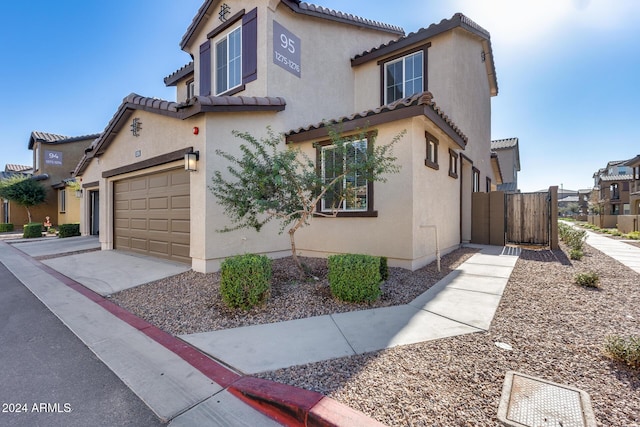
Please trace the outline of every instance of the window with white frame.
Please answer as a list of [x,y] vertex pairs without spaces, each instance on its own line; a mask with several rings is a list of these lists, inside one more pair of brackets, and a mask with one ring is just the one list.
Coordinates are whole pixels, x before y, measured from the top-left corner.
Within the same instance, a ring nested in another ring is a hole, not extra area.
[[195,95],[195,83],[193,79],[186,83],[186,99],[188,100],[194,97]]
[[450,149],[449,150],[449,176],[455,179],[459,178],[458,177],[458,155],[454,150]]
[[367,211],[369,206],[369,193],[368,182],[361,172],[348,172],[349,166],[366,159],[368,143],[367,139],[346,142],[343,150],[338,149],[335,145],[326,145],[321,148],[321,172],[323,181],[326,185],[335,181],[333,188],[327,191],[321,201],[321,211]]
[[221,94],[242,84],[242,28],[239,26],[231,31],[222,39],[215,44],[215,81],[216,95]]
[[478,169],[474,168],[473,169],[473,192],[479,192],[480,190],[480,172]]
[[385,64],[384,71],[385,104],[387,104],[423,91],[424,89],[423,77],[424,71],[424,54],[422,50],[411,54]]

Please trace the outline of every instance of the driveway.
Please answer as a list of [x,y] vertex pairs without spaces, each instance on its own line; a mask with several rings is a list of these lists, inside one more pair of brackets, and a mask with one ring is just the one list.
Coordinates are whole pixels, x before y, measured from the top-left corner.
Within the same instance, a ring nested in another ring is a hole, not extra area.
[[[97,237],[91,236],[83,236],[63,239],[55,238],[38,239],[33,241],[23,240],[11,242],[14,247],[33,257],[56,255],[60,256],[41,261],[42,263],[104,296],[190,270],[190,265],[116,250],[95,250],[101,248]],[[90,251],[83,253],[76,253],[80,251]]]

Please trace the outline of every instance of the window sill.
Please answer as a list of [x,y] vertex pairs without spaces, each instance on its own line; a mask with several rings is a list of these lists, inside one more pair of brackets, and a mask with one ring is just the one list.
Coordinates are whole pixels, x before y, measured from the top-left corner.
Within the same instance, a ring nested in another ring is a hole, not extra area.
[[[337,218],[344,218],[367,217],[378,217],[378,211],[341,211],[337,213]],[[333,218],[333,216],[326,216],[315,213],[313,216],[316,218]],[[322,212],[327,215],[332,215],[332,212]]]
[[456,173],[454,173],[450,171],[449,174],[449,176],[455,179],[458,179],[458,174]]
[[227,91],[216,95],[214,96],[231,96],[236,94],[245,90],[246,86],[243,84],[239,86],[238,86]]
[[439,165],[436,163],[428,159],[425,159],[425,166],[429,167],[436,170],[439,170]]

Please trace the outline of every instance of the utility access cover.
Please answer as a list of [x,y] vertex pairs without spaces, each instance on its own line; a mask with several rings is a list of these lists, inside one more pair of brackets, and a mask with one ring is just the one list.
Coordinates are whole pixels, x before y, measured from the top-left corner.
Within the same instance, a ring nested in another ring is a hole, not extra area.
[[589,395],[585,392],[575,388],[554,383],[512,371],[508,371],[506,375],[497,417],[505,426],[516,427],[595,427],[596,423],[590,401]]

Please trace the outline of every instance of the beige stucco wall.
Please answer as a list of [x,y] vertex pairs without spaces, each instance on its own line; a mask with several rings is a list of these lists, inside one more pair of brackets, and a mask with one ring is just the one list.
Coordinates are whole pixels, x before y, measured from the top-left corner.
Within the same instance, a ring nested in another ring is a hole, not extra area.
[[517,183],[517,173],[515,165],[516,156],[515,155],[515,149],[500,149],[496,151],[498,157],[500,165],[500,169],[502,174],[504,183],[515,182]]
[[[65,187],[64,190],[56,190],[59,191],[65,191],[66,197],[66,208],[65,212],[58,212],[57,219],[57,225],[64,224],[79,223],[81,216],[80,212],[81,208],[81,198],[77,197],[75,190],[70,187]],[[54,218],[51,218],[53,223]]]
[[[411,269],[419,268],[436,259],[436,246],[435,231],[437,227],[440,252],[444,254],[458,247],[460,242],[459,212],[459,181],[448,176],[448,148],[455,145],[430,122],[421,116],[378,126],[370,130],[378,130],[376,144],[386,144],[405,129],[406,134],[395,147],[394,153],[401,168],[400,173],[387,175],[388,181],[374,183],[374,208],[379,214],[374,218],[313,218],[310,226],[300,229],[296,234],[297,245],[303,255],[316,256],[325,256],[335,253],[361,253],[388,257],[390,265]],[[439,170],[425,166],[425,129],[439,138]],[[323,139],[297,144],[311,159],[315,159],[314,143]]]

